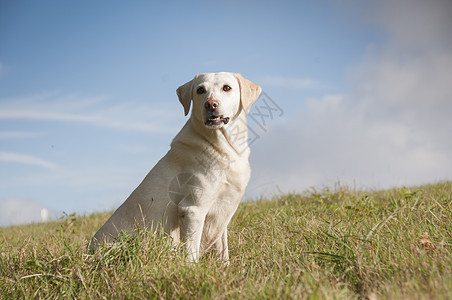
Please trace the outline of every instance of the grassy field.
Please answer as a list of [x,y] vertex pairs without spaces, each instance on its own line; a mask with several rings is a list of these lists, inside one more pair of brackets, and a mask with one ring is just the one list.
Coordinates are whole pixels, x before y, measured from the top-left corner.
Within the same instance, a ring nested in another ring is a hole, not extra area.
[[184,253],[180,247],[174,247],[169,239],[162,235],[151,236],[141,231],[135,239],[124,235],[116,245],[100,249],[92,256],[84,253],[86,242],[111,214],[105,213],[88,216],[67,215],[59,222],[4,228],[0,229],[0,299],[34,298],[142,298],[263,299],[270,298],[289,299],[452,299],[452,182],[445,182],[434,185],[379,191],[355,191],[343,186],[301,194],[289,194],[241,203],[229,227],[230,265],[226,266],[216,261],[215,254],[205,256],[199,263],[192,265],[184,263]]

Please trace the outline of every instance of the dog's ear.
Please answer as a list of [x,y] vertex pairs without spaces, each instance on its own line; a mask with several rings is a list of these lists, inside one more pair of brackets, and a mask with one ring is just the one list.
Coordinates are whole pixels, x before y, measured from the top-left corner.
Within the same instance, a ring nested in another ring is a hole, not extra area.
[[176,91],[180,102],[182,104],[184,108],[185,116],[189,114],[191,104],[192,96],[192,92],[193,80],[191,80],[183,85],[179,87],[178,87]]
[[262,90],[260,86],[243,77],[242,75],[238,73],[234,73],[234,75],[238,81],[240,88],[240,99],[242,107],[247,114],[250,110],[252,105],[258,98]]

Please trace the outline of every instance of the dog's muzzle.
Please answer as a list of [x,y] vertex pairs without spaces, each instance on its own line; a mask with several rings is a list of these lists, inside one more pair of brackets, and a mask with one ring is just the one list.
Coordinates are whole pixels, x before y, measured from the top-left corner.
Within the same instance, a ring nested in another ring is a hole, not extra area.
[[225,117],[213,115],[209,116],[205,122],[205,125],[208,126],[218,126],[223,124],[225,125],[229,123],[230,119],[229,117]]
[[209,98],[206,102],[205,101],[204,107],[207,113],[207,120],[205,121],[205,125],[208,126],[219,126],[228,124],[228,123],[230,119],[229,117],[223,117],[223,116],[219,114],[219,108],[220,104],[217,100]]

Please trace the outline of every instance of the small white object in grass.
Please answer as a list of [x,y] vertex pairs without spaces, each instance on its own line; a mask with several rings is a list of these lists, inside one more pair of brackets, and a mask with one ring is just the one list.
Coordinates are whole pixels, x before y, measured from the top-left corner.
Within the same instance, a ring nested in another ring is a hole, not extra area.
[[43,222],[47,222],[49,217],[49,212],[47,208],[42,208],[41,211],[41,221]]

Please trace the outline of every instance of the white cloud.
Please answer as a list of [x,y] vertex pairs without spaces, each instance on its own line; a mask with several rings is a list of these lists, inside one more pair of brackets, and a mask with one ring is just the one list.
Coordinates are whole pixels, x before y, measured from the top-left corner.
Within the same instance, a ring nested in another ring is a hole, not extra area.
[[[396,1],[386,0],[378,3],[375,8],[372,18],[374,22],[390,32],[390,43],[385,50],[390,51],[394,48],[404,49],[415,48],[426,51],[426,47],[431,46],[430,50],[441,50],[442,44],[447,43],[449,47],[452,40],[450,33],[450,28],[452,28],[452,2],[448,0],[433,0],[429,1],[417,0],[404,0]],[[417,53],[422,55],[422,52]]]
[[258,187],[264,182],[264,187],[278,186],[285,190],[302,190],[312,186],[332,184],[337,180],[360,186],[377,187],[387,187],[395,185],[411,185],[452,179],[452,158],[450,154],[452,125],[452,78],[449,73],[452,68],[452,37],[449,33],[451,22],[450,16],[452,12],[450,2],[439,1],[435,3],[405,2],[401,5],[389,0],[377,10],[375,21],[388,30],[388,43],[379,51],[370,51],[349,73],[349,84],[352,88],[343,95],[327,95],[320,99],[308,99],[306,109],[295,114],[296,118],[289,120],[284,124],[275,124],[267,135],[254,145],[252,153],[253,179],[249,188]]
[[32,165],[42,167],[49,169],[56,169],[57,167],[58,166],[52,163],[29,155],[9,152],[0,151],[0,162],[15,163],[30,165]]
[[[0,201],[0,226],[6,226],[31,223],[38,222],[42,221],[41,211],[46,209],[42,204],[38,202],[33,200],[17,199],[8,199],[10,200]],[[53,211],[47,209],[47,212],[50,213],[49,217],[51,218],[55,217]]]

